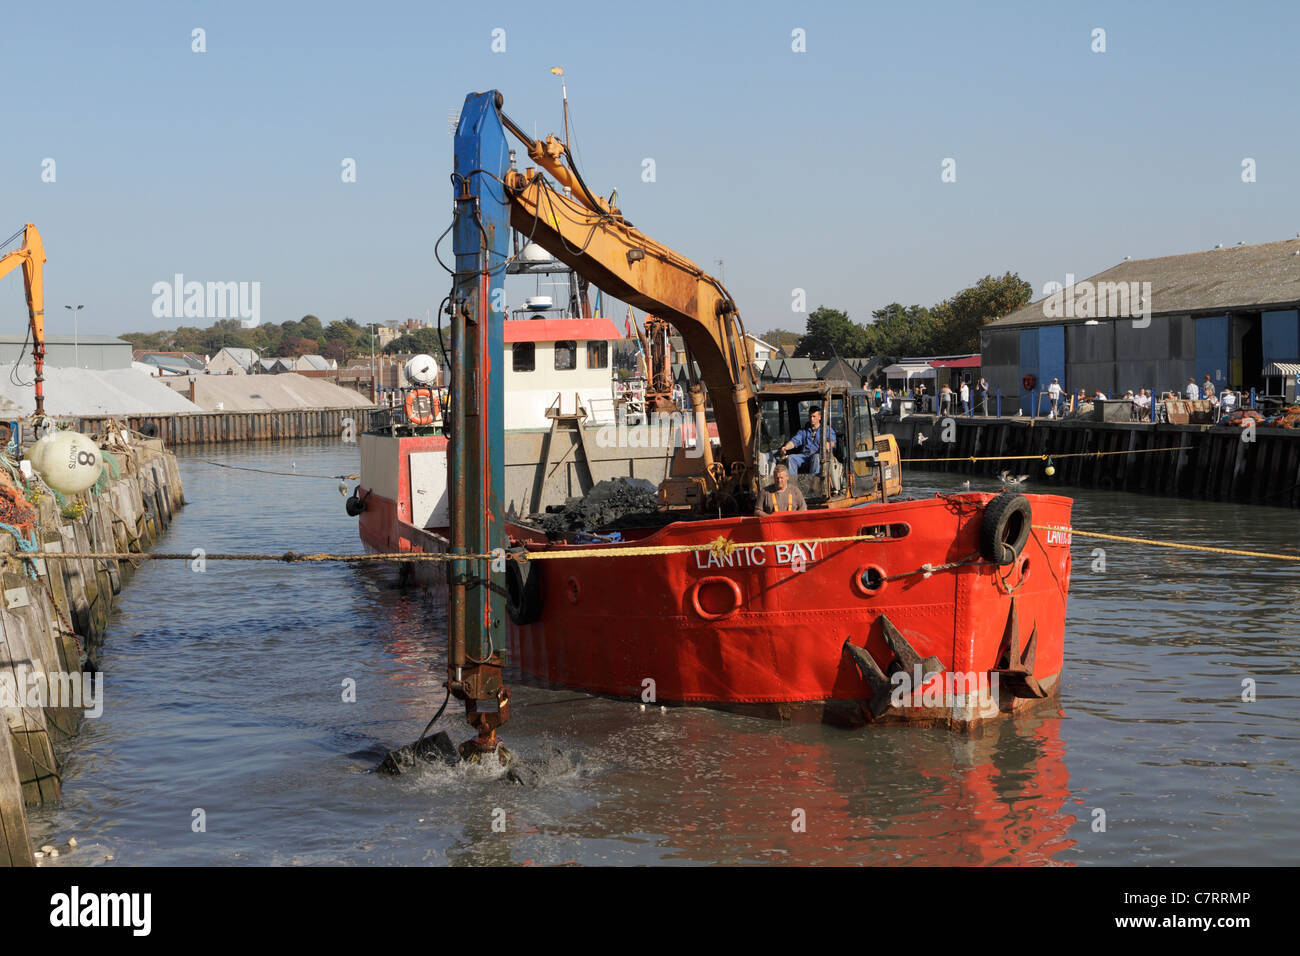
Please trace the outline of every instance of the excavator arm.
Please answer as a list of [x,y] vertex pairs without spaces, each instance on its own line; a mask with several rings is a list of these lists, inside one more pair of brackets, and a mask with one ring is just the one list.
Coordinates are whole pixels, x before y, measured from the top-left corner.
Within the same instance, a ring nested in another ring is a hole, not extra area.
[[35,371],[35,415],[44,415],[43,374],[45,351],[44,338],[43,267],[46,259],[40,234],[34,224],[28,223],[5,244],[22,234],[23,242],[20,248],[0,256],[0,279],[21,265],[23,274],[33,345],[33,359]]
[[[754,472],[751,438],[758,405],[751,350],[734,303],[722,284],[689,259],[635,229],[612,203],[593,194],[582,180],[566,146],[550,135],[544,142],[534,140],[502,113],[504,127],[518,138],[541,169],[509,170],[503,178],[512,229],[540,245],[604,292],[669,323],[682,335],[690,356],[697,364],[713,408],[720,444],[720,461],[714,462],[706,433],[697,434],[704,456],[706,491],[724,496],[749,488]],[[692,402],[699,427],[703,422],[703,396],[693,388]],[[546,174],[565,190],[561,193],[551,184]]]

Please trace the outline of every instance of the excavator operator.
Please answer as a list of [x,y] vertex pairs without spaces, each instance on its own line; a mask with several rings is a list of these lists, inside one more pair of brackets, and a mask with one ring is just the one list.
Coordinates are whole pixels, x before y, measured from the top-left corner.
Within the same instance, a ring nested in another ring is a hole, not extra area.
[[783,453],[796,449],[795,454],[789,454],[786,461],[791,474],[806,473],[816,475],[821,473],[822,445],[824,441],[833,453],[836,442],[835,432],[829,425],[822,429],[822,409],[818,406],[813,406],[809,413],[809,424],[801,429],[779,450]]

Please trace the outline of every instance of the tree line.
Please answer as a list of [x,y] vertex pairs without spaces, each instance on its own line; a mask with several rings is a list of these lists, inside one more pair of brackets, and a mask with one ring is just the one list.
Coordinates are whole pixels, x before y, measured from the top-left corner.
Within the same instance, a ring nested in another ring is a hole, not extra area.
[[953,355],[979,352],[979,331],[988,322],[1006,315],[1028,303],[1032,297],[1032,286],[1014,273],[1008,272],[999,277],[986,276],[975,284],[930,307],[892,303],[874,311],[870,323],[858,323],[851,320],[846,311],[822,306],[810,313],[803,335],[778,329],[762,337],[771,344],[780,346],[789,354],[786,344],[794,340],[793,356],[820,359],[836,357]]
[[[247,329],[236,319],[218,320],[206,329],[182,326],[174,330],[126,333],[121,336],[139,350],[192,352],[201,355],[213,355],[223,347],[252,349],[264,357],[295,357],[307,354],[318,354],[343,364],[351,359],[369,356],[372,348],[371,330],[350,317],[324,324],[317,316],[308,314],[299,319],[278,323],[263,323]],[[437,355],[437,330],[421,328],[399,336],[382,349],[374,342],[374,351],[392,353],[424,352]]]

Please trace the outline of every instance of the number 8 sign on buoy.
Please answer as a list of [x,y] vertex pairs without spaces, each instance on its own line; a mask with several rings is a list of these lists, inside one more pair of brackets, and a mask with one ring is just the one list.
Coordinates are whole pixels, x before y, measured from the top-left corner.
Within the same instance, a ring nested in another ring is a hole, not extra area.
[[50,487],[65,495],[74,495],[88,490],[99,478],[102,471],[102,457],[97,446],[90,438],[77,432],[61,431],[37,443],[29,453],[32,466]]

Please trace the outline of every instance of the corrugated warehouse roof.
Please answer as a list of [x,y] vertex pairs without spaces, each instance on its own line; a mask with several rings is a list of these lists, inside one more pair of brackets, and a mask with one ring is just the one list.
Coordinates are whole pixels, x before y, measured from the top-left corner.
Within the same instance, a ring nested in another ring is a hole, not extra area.
[[219,402],[226,411],[249,410],[290,410],[302,408],[351,408],[370,407],[372,403],[367,396],[322,380],[287,372],[276,375],[204,375],[195,377],[195,400],[201,410],[213,411]]
[[[99,345],[130,346],[129,342],[116,336],[83,334],[75,336],[71,335],[46,334],[43,340],[46,345]],[[29,334],[3,333],[0,337],[0,343],[13,344],[22,344],[30,338]]]
[[[1300,302],[1300,238],[1289,240],[1123,262],[1083,282],[1151,283],[1151,314],[1227,311],[1231,309],[1289,307]],[[986,328],[1082,321],[1077,317],[1050,317],[1048,311],[1063,316],[1068,287],[987,324]]]
[[[44,371],[45,412],[53,416],[157,414],[199,411],[198,407],[180,394],[149,375],[133,368],[100,370],[52,367],[47,366]],[[16,404],[26,414],[35,413],[34,372],[31,366],[16,366],[13,375],[0,375],[0,394]],[[12,379],[28,384],[16,386]]]

